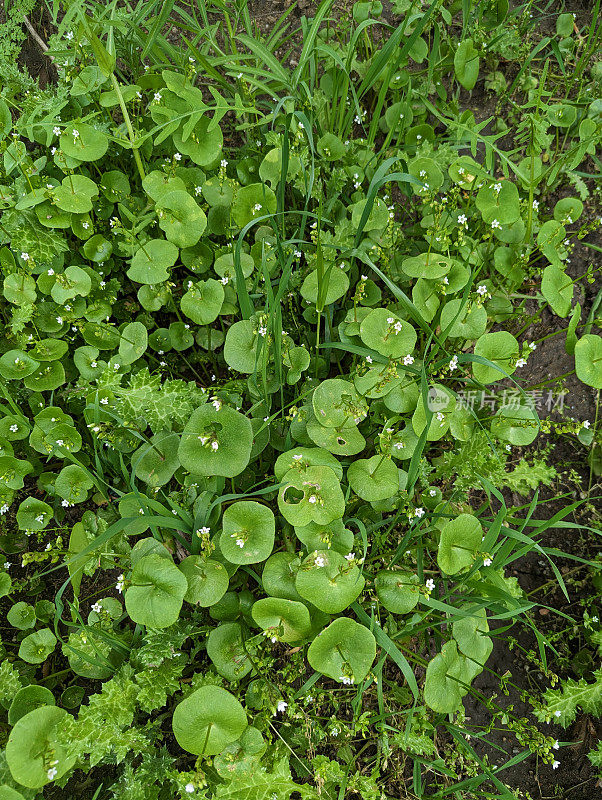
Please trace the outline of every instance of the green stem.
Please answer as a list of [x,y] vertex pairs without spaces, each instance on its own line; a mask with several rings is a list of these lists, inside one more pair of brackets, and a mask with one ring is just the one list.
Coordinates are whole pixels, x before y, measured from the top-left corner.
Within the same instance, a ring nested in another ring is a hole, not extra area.
[[111,73],[110,77],[114,89],[117,95],[124,119],[128,133],[128,137],[134,153],[136,164],[141,180],[145,179],[145,173],[144,169],[138,148],[136,145],[136,138],[122,93],[120,89],[119,84],[113,73]]

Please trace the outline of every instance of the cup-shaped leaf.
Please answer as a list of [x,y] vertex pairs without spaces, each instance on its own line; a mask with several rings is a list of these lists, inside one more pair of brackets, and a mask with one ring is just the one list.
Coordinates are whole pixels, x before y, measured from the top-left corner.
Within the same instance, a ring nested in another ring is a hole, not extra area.
[[327,613],[339,613],[349,606],[360,594],[363,589],[365,581],[357,566],[352,565],[339,553],[333,550],[328,551],[323,550],[312,553],[303,562],[296,577],[296,588],[300,595],[321,610]]
[[172,562],[156,554],[142,557],[134,567],[131,578],[131,584],[125,595],[126,610],[133,622],[153,628],[164,628],[173,624],[178,618],[184,597],[188,589],[187,579]]
[[180,569],[187,579],[188,588],[183,600],[189,603],[203,607],[209,607],[220,600],[227,590],[229,582],[228,572],[222,564],[212,559],[205,559],[197,555],[191,555],[181,562]]
[[308,420],[306,429],[307,434],[314,443],[320,447],[327,450],[336,455],[344,456],[347,455],[354,455],[362,451],[366,445],[366,441],[354,423],[347,424],[338,428],[328,427],[320,424],[317,419],[314,417]]
[[310,553],[316,550],[328,550],[332,549],[344,555],[348,554],[353,548],[354,535],[347,527],[346,529],[342,519],[337,519],[326,525],[321,525],[311,522],[305,526],[295,528],[295,534],[305,546]]
[[587,334],[578,340],[575,346],[575,365],[577,377],[587,385],[598,389],[602,389],[602,337],[592,334]]
[[161,195],[157,201],[156,207],[161,229],[165,232],[166,238],[180,248],[192,247],[198,242],[206,227],[207,219],[202,209],[198,206],[193,197],[185,191],[179,190],[174,190]]
[[351,463],[347,472],[347,478],[350,486],[357,495],[364,500],[372,502],[392,497],[399,489],[398,469],[390,458],[385,455],[378,454],[368,459],[359,459]]
[[495,436],[514,445],[526,446],[535,440],[539,432],[539,420],[536,410],[528,406],[510,405],[500,408],[491,422],[491,432]]
[[375,580],[376,593],[381,604],[391,613],[402,614],[408,613],[414,609],[420,598],[418,587],[419,583],[417,575],[407,570],[382,570],[377,573]]
[[256,363],[256,358],[257,336],[253,324],[250,320],[240,320],[232,325],[228,330],[226,337],[224,348],[224,358],[227,364],[236,371],[249,374],[254,372]]
[[10,608],[6,616],[8,623],[19,630],[25,630],[34,627],[36,619],[34,607],[23,601],[19,601]]
[[12,776],[16,782],[28,788],[38,789],[50,782],[48,775],[48,763],[56,761],[55,768],[57,770],[55,778],[60,778],[69,771],[75,762],[75,757],[68,756],[64,748],[53,736],[54,729],[67,713],[64,709],[53,706],[44,706],[31,711],[16,722],[9,736],[6,748],[6,760]]
[[68,123],[59,140],[61,149],[68,157],[84,161],[95,161],[103,157],[108,148],[109,141],[107,135],[102,131],[88,124],[87,123]]
[[171,242],[161,239],[154,239],[146,242],[139,248],[132,259],[130,267],[127,272],[128,277],[134,282],[151,285],[165,281],[169,278],[169,268],[174,265],[178,257],[179,251],[177,246]]
[[453,575],[472,564],[477,550],[481,543],[483,536],[483,529],[478,519],[471,514],[463,513],[446,523],[442,528],[437,557],[437,562],[442,571],[449,575]]
[[43,628],[30,634],[23,639],[19,648],[19,656],[23,661],[33,664],[40,664],[44,662],[53,651],[57,643],[57,639],[50,629]]
[[349,287],[349,278],[346,272],[343,271],[335,266],[329,272],[327,271],[323,279],[323,282],[319,282],[318,275],[318,271],[314,270],[307,275],[300,289],[301,296],[309,303],[316,304],[322,308],[331,304],[345,295]]
[[209,279],[205,281],[199,281],[189,286],[188,290],[183,296],[180,302],[180,306],[183,313],[194,322],[199,325],[208,325],[216,319],[222,307],[224,299],[224,288],[221,282],[213,279]]
[[316,418],[320,424],[327,427],[338,428],[347,424],[358,424],[367,416],[367,404],[358,394],[354,386],[351,382],[335,378],[325,380],[315,389],[312,400],[313,407]]
[[345,508],[345,503],[339,480],[333,470],[326,466],[309,467],[304,471],[290,470],[283,478],[283,485],[279,491],[278,502],[281,513],[289,523],[295,526],[303,526],[313,522],[326,525],[336,519],[342,518]]
[[24,687],[17,692],[13,699],[8,712],[8,720],[10,725],[15,725],[18,720],[30,712],[38,708],[45,706],[54,706],[55,702],[54,695],[50,690],[43,686],[33,684]]
[[236,622],[226,622],[211,630],[207,639],[207,652],[219,674],[231,681],[238,681],[247,675],[251,670],[253,666],[244,643],[241,625]]
[[441,652],[430,661],[427,667],[424,691],[424,701],[430,708],[439,713],[452,713],[460,707],[461,700],[466,691],[460,680],[463,659],[458,653],[455,641],[450,641],[443,645]]
[[[433,412],[429,424],[427,436],[427,441],[439,441],[447,432],[451,423],[451,419],[456,407],[456,399],[451,391],[445,386],[441,384],[434,384],[428,389],[427,402],[428,409]],[[419,436],[427,425],[427,415],[422,397],[419,397],[412,419],[412,426],[415,433]]]
[[143,481],[153,488],[165,485],[171,478],[180,465],[178,454],[180,439],[177,434],[163,431],[152,436],[149,442],[144,444],[132,454],[131,461],[136,477]]
[[507,375],[512,375],[516,368],[515,363],[519,353],[518,341],[507,330],[484,334],[475,342],[474,354],[488,360],[492,365],[473,362],[473,372],[475,379],[484,384],[488,384],[502,379]]
[[301,560],[296,554],[286,551],[275,553],[268,558],[264,566],[262,574],[262,585],[267,594],[272,597],[298,601],[303,600],[296,589],[295,581]]
[[490,636],[485,608],[471,610],[469,606],[459,609],[468,614],[452,624],[453,636],[459,649],[469,660],[473,660],[477,666],[483,667],[493,650],[493,644]]
[[272,597],[261,599],[255,602],[252,608],[252,617],[263,630],[271,633],[278,640],[290,643],[299,641],[307,637],[311,629],[310,615],[307,606],[298,601]]
[[309,466],[329,466],[335,473],[340,480],[343,475],[343,468],[337,459],[328,451],[321,448],[311,447],[299,447],[288,451],[279,455],[274,465],[274,473],[277,480],[281,481],[288,471],[293,468],[303,469]]
[[181,702],[175,709],[172,722],[175,737],[181,747],[192,754],[208,756],[220,753],[226,746],[240,737],[247,725],[247,718],[243,707],[235,697],[223,688],[210,685],[205,685],[196,690]]
[[267,185],[260,183],[253,183],[241,188],[237,193],[232,206],[232,214],[234,221],[239,228],[242,228],[253,220],[269,214],[274,214],[276,210],[276,196],[272,190]]
[[239,776],[249,776],[258,765],[260,759],[267,749],[267,744],[259,730],[252,726],[248,726],[243,732],[240,738],[225,747],[221,753],[215,757],[213,765],[220,776],[228,781],[232,787],[235,782],[235,778]]
[[199,475],[233,477],[242,472],[249,462],[253,441],[253,434],[250,420],[240,413],[224,405],[217,409],[210,403],[195,409],[184,429],[179,449],[180,462],[184,468]]
[[272,552],[275,535],[275,517],[270,508],[255,501],[239,501],[228,507],[223,515],[223,529],[220,539],[220,548],[225,558],[235,564],[248,564],[261,562],[266,560]]
[[360,335],[364,344],[384,356],[398,359],[412,353],[416,343],[417,337],[414,327],[394,313],[384,308],[378,308],[370,312],[362,322],[360,328]]
[[353,683],[363,680],[368,673],[376,656],[376,641],[373,635],[366,627],[351,619],[344,617],[340,617],[333,622],[315,638],[308,650],[308,660],[313,669],[335,680]]

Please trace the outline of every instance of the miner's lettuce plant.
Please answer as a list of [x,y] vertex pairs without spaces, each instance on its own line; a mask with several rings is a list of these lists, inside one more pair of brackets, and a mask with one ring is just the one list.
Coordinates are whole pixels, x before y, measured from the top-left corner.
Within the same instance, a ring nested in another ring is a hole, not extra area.
[[[300,56],[291,70],[274,53],[289,40],[286,13],[267,40],[255,33],[246,8],[139,4],[130,19],[119,6],[67,2],[49,51],[59,66],[58,85],[28,98],[0,100],[2,171],[0,227],[4,338],[0,363],[0,506],[7,522],[1,545],[27,568],[14,579],[7,566],[0,583],[14,637],[4,645],[0,688],[10,730],[0,772],[6,797],[33,798],[104,764],[119,765],[95,796],[243,798],[382,796],[386,758],[401,753],[415,796],[447,796],[442,775],[473,791],[489,780],[503,798],[509,792],[459,731],[467,731],[462,702],[491,656],[496,625],[513,623],[534,628],[544,663],[550,644],[529,616],[534,605],[506,568],[532,549],[550,561],[564,591],[554,552],[539,543],[547,525],[536,517],[537,495],[524,509],[508,506],[504,486],[527,496],[557,474],[541,457],[520,450],[548,430],[519,376],[537,346],[518,337],[525,283],[536,281],[538,302],[572,323],[566,339],[583,385],[602,388],[602,343],[594,328],[584,334],[566,270],[570,238],[593,230],[590,222],[576,228],[585,200],[571,196],[550,204],[547,195],[594,151],[601,134],[600,102],[579,94],[549,105],[545,67],[533,110],[533,133],[510,151],[458,104],[460,88],[470,91],[481,76],[484,32],[526,24],[503,3],[431,5],[400,1],[400,22],[376,45],[368,37],[382,10],[379,3],[356,3],[352,22],[332,26],[330,1],[303,23]],[[432,756],[436,731],[453,737],[472,770],[466,780]],[[466,402],[466,393],[513,390],[513,401],[478,407]],[[175,47],[161,33],[173,12],[183,40]],[[529,745],[548,763],[555,761],[552,737]],[[357,734],[377,741],[377,757],[349,745]],[[541,154],[560,129],[565,141],[545,167]],[[51,598],[32,603],[36,585],[59,580]],[[450,23],[459,11],[463,31],[459,41]],[[350,712],[337,716],[337,697]],[[563,432],[584,431],[575,420]],[[224,23],[219,37],[211,13]]]

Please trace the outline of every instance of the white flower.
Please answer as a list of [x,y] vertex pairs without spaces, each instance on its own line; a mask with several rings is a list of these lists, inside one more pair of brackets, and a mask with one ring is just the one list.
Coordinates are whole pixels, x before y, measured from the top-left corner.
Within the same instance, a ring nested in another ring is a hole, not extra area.
[[236,538],[236,545],[240,548],[242,549],[244,547],[245,543],[246,542],[242,539],[238,538],[237,540]]
[[527,344],[530,350],[534,351],[537,347],[538,346],[534,343],[532,342]]
[[195,189],[195,193],[196,195],[200,195],[202,192],[202,186],[196,186]]
[[51,268],[49,268],[47,272],[48,275],[51,276],[55,274],[53,269]]
[[101,613],[102,609],[102,606],[100,602],[96,602],[91,606],[91,610],[97,613]]
[[47,772],[47,776],[48,780],[53,780],[56,776],[58,773],[58,771],[56,767],[51,767]]
[[35,519],[39,524],[43,524],[45,518],[43,513],[42,513],[35,517]]
[[118,592],[122,593],[125,583],[124,585],[125,578],[123,574],[119,574],[118,579],[116,584],[116,588]]
[[9,430],[12,432],[17,432],[18,430],[18,425],[16,424],[14,424],[10,426]]
[[56,322],[60,325],[64,324],[63,323],[63,318],[59,316],[56,317]]
[[483,284],[484,285],[479,285],[476,290],[478,295],[482,296],[486,295],[488,293],[487,286]]
[[218,450],[219,448],[219,444],[216,440],[211,443],[211,447],[214,452]]
[[179,152],[175,152],[177,153],[174,153],[174,158],[176,161],[180,161],[182,157],[182,156]]
[[561,716],[561,712],[560,710],[556,710],[554,713],[554,716],[558,718],[559,717]]
[[208,535],[210,532],[210,528],[206,526],[203,526],[196,532],[200,535]]
[[262,210],[262,206],[261,203],[256,203],[253,208],[253,213],[258,212]]
[[462,215],[459,215],[457,220],[459,224],[466,224],[467,222],[467,218],[465,214],[460,214]]
[[259,327],[258,332],[262,337],[265,337],[267,334],[267,330],[264,326],[260,326],[262,327]]
[[53,129],[53,134],[57,136],[61,135],[61,129],[57,126],[56,125]]
[[501,226],[498,220],[496,219],[494,219],[491,224],[491,228],[493,229],[497,229],[501,228]]
[[325,559],[321,556],[316,556],[315,561],[315,566],[320,567],[320,568],[325,566]]
[[74,35],[72,31],[69,31],[65,34],[65,38],[70,41],[73,39]]
[[292,458],[294,461],[300,461],[303,459],[303,455],[301,454],[294,454],[293,453]]
[[402,324],[400,321],[396,321],[393,327],[396,333],[396,334],[402,331]]
[[497,183],[492,186],[494,192],[498,193],[501,191],[502,185],[501,183]]
[[442,421],[444,418],[444,414],[441,412],[437,412],[436,417],[438,421]]
[[455,354],[450,361],[449,364],[449,369],[452,371],[458,368],[458,358]]
[[554,750],[558,750],[559,748],[559,743],[557,739],[552,746]]
[[6,513],[9,509],[9,505],[5,503],[1,506],[0,507],[0,515],[2,515]]
[[426,589],[430,592],[434,591],[435,587],[435,583],[433,579],[427,579],[426,584]]
[[560,762],[558,760],[554,760],[552,764],[552,768],[555,770],[560,766]]
[[120,365],[117,361],[113,366],[114,371],[118,371],[120,369]]
[[78,138],[79,136],[80,135],[78,130],[77,129],[73,129],[72,132],[72,136],[73,134],[74,139]]
[[388,317],[387,319],[387,323],[390,325],[394,323],[395,321],[393,317]]
[[21,255],[21,259],[25,261],[28,261],[30,257],[28,253],[26,252],[22,252]]
[[414,357],[408,354],[404,357],[403,362],[406,366],[410,365],[414,363]]
[[228,162],[226,159],[222,159],[220,163],[220,164],[222,168],[226,168],[228,164]]
[[100,404],[103,405],[108,405],[109,401],[107,397],[104,397],[100,399]]
[[373,362],[373,358],[370,356],[366,356],[366,362],[370,364],[374,363]]
[[487,566],[491,566],[492,562],[492,559],[490,558],[485,558],[483,562],[483,565],[489,567]]
[[184,788],[185,792],[189,793],[193,793],[195,790],[195,788],[193,784],[191,783],[187,783]]
[[353,552],[351,552],[347,554],[343,557],[348,561],[351,561],[355,559],[355,553]]
[[346,685],[350,685],[354,683],[354,677],[352,676],[341,676],[339,680],[344,684]]
[[317,498],[315,495],[311,495],[308,499],[308,502],[311,504],[316,504],[317,500]]
[[154,99],[157,103],[158,102],[161,100],[162,96],[160,92],[156,92],[155,94],[154,92]]
[[7,561],[5,562],[4,563],[4,569],[8,570],[10,568],[11,564],[11,562]]
[[519,368],[523,367],[525,366],[527,362],[526,359],[522,358],[518,358],[516,362],[516,367]]
[[284,713],[288,707],[288,703],[283,700],[280,700],[277,705],[277,712],[280,713]]
[[532,205],[533,210],[537,211],[539,207],[539,201],[535,200],[533,200]]
[[223,276],[220,281],[224,286],[228,284],[229,282],[229,277],[227,276]]
[[419,507],[414,510],[414,516],[418,518],[421,518],[425,513],[424,509],[421,507]]
[[[582,427],[589,429],[591,425],[592,424],[588,421],[590,420],[584,420],[582,423]],[[11,425],[11,430],[13,429]]]

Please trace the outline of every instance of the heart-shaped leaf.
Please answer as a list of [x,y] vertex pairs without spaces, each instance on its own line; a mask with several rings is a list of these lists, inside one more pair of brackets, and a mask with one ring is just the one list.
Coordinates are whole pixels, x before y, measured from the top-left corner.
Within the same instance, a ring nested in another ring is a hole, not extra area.
[[246,714],[240,702],[231,694],[221,687],[206,685],[196,690],[181,702],[175,709],[172,721],[173,731],[178,744],[185,750],[195,755],[211,756],[220,753],[223,748],[240,737],[247,725]]

